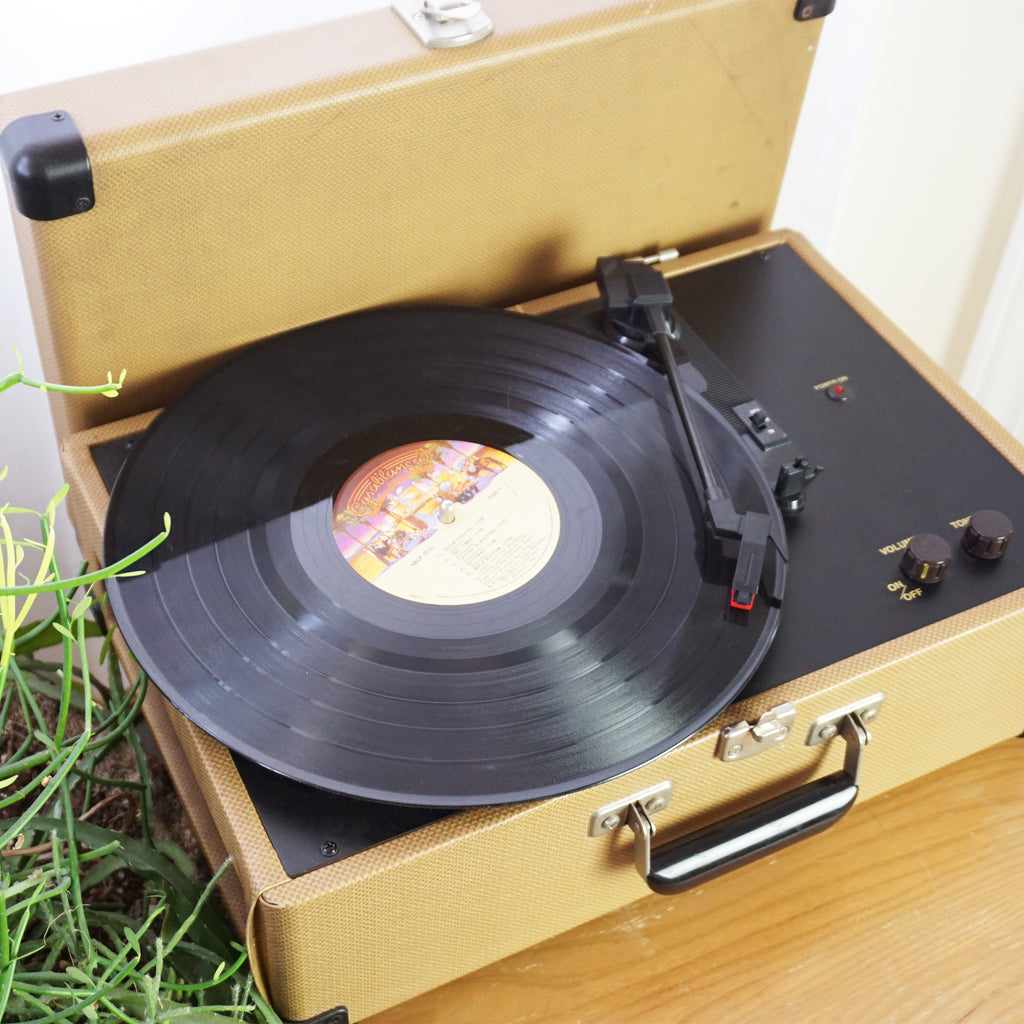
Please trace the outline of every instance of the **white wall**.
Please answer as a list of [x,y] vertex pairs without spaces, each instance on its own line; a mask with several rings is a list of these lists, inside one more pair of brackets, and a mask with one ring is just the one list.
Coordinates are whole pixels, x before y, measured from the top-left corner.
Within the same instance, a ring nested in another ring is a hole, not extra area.
[[[949,370],[958,374],[983,314],[1024,188],[1024,64],[1017,47],[1024,34],[1024,5],[999,5],[998,21],[983,8],[956,0],[839,0],[835,13],[828,18],[775,222],[801,231],[859,287]],[[252,0],[248,4],[184,0],[99,0],[86,6],[66,0],[8,5],[0,17],[0,91],[4,92],[339,16],[345,12],[382,5],[377,0]],[[0,397],[0,465],[10,465],[9,479],[0,484],[0,499],[42,507],[61,482],[45,400],[34,394],[9,392]],[[7,206],[0,203],[0,377],[14,367],[13,346],[20,349],[30,370],[39,367]],[[78,558],[67,546],[65,566]],[[1024,306],[1000,300],[1004,310]]]
[[829,255],[836,266],[856,281],[879,306],[955,376],[959,376],[978,327],[1024,191],[1024,4],[975,5],[956,0],[902,0],[886,4],[880,24]]
[[823,254],[830,252],[839,214],[843,185],[852,162],[858,120],[867,85],[876,40],[882,20],[884,0],[840,0],[834,12],[825,20],[776,212],[775,225],[799,230]]

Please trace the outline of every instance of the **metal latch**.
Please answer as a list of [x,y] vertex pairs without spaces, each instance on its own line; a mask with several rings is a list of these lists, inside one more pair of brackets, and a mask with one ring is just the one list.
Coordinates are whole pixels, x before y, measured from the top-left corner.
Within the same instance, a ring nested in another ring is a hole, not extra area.
[[724,761],[734,761],[755,755],[780,743],[789,735],[792,730],[796,715],[796,707],[788,702],[766,711],[754,724],[744,720],[724,728],[720,734],[715,755]]
[[481,3],[471,0],[394,0],[392,7],[410,29],[424,45],[430,48],[447,48],[463,46],[487,37],[493,30],[493,25],[489,17],[483,12]]

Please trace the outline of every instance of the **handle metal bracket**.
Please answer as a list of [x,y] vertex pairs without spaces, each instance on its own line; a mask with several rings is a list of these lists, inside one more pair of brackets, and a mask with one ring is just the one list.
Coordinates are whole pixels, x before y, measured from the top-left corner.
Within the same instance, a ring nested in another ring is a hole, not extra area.
[[604,805],[593,812],[589,818],[588,835],[594,837],[606,834],[626,823],[628,809],[634,805],[642,808],[645,815],[664,810],[672,798],[673,786],[670,781],[665,781],[613,803]]
[[885,693],[877,693],[873,695],[820,716],[813,722],[809,728],[805,744],[811,746],[824,742],[834,737],[840,730],[840,721],[848,715],[855,715],[865,724],[874,721],[877,717],[885,697]]

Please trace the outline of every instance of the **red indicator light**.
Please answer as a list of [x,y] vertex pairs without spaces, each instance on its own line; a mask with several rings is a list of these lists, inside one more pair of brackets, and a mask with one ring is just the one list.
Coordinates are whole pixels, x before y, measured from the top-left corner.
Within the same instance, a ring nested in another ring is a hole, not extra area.
[[836,385],[834,389],[834,394],[841,395],[845,393],[845,388],[841,385]]

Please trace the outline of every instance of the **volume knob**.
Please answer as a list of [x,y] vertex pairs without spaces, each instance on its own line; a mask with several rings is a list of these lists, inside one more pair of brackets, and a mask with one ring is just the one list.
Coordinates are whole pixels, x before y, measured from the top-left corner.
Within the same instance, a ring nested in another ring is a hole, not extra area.
[[912,581],[929,584],[936,583],[943,579],[951,562],[952,554],[949,544],[940,536],[929,533],[922,533],[912,536],[908,543],[901,561],[901,569]]
[[982,510],[972,515],[963,535],[962,545],[969,554],[975,557],[988,560],[1000,559],[1005,553],[1013,533],[1012,523],[1006,515],[994,510]]

